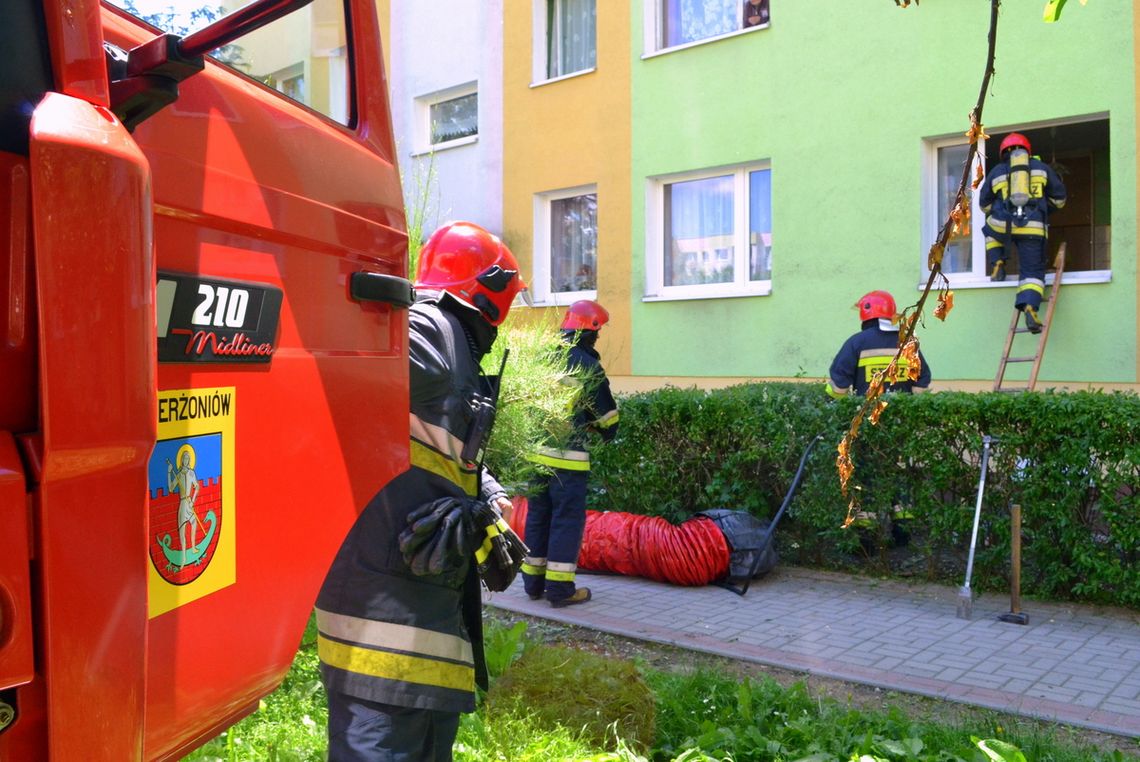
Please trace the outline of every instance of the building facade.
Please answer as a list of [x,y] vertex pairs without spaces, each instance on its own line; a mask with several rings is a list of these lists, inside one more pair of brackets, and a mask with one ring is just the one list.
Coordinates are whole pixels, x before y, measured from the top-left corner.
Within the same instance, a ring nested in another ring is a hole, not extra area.
[[[753,379],[822,379],[841,341],[860,327],[853,303],[869,289],[891,290],[900,307],[914,303],[927,279],[926,258],[964,168],[968,114],[978,96],[986,56],[989,4],[934,1],[902,10],[891,2],[731,0],[632,0],[620,4],[579,0],[522,0],[501,5],[501,222],[497,227],[523,261],[539,303],[552,311],[576,298],[598,298],[614,316],[600,343],[616,387],[628,390],[673,384],[715,386]],[[996,160],[998,142],[1011,130],[1028,135],[1035,153],[1058,170],[1068,187],[1069,203],[1051,219],[1050,249],[1065,241],[1068,265],[1037,387],[1140,388],[1140,287],[1136,265],[1137,155],[1136,13],[1128,0],[1100,0],[1068,10],[1060,23],[1043,24],[1037,1],[1003,5],[997,36],[997,71],[983,109],[987,138],[981,170]],[[944,262],[956,305],[945,324],[928,315],[918,332],[938,389],[989,389],[1009,325],[1017,276],[992,284],[986,272],[982,217],[975,204],[971,230],[953,240]],[[491,174],[457,182],[491,190]],[[392,81],[408,79],[395,61]]]

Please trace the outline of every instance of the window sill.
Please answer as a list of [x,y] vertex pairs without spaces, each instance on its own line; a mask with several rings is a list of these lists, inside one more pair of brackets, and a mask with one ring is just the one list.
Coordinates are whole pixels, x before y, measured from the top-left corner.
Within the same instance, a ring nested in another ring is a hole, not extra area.
[[642,295],[641,302],[661,302],[734,298],[769,296],[772,289],[770,283],[751,287],[747,290],[738,289],[723,289],[711,290],[706,293],[702,293],[691,291],[649,295]]
[[573,292],[561,292],[553,294],[547,294],[540,297],[536,296],[533,307],[545,308],[554,307],[566,307],[580,300],[597,300],[597,290],[584,290]]
[[[951,289],[979,289],[1002,288],[1017,288],[1019,278],[1015,275],[1008,276],[1006,280],[1001,282],[992,282],[985,278],[970,274],[947,274]],[[1072,272],[1066,271],[1063,276],[1063,285],[1096,284],[1112,282],[1112,270],[1099,270],[1097,271],[1082,271]],[[1046,285],[1052,285],[1054,281],[1053,273],[1047,273],[1045,279]],[[917,285],[919,291],[925,288],[926,278]]]
[[410,156],[414,158],[427,155],[454,148],[476,143],[478,140],[478,135],[474,135],[442,143],[432,145],[427,148],[411,152]]
[[597,71],[596,67],[593,67],[559,76],[530,83],[529,87],[533,89],[543,86],[575,78],[594,73]]
[[641,60],[645,60],[715,42],[723,40],[737,37],[758,31],[770,28],[770,21],[769,23],[743,29],[736,30],[723,34],[674,46],[665,48],[661,48],[641,55]]

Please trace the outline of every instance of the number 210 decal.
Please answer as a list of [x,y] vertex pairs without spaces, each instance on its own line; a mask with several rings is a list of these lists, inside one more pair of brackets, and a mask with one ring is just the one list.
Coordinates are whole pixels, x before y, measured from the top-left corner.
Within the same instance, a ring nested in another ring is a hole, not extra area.
[[185,274],[160,271],[156,287],[158,342],[158,358],[160,362],[236,362],[269,363],[276,348],[276,336],[282,297],[280,289],[264,284],[223,280]]

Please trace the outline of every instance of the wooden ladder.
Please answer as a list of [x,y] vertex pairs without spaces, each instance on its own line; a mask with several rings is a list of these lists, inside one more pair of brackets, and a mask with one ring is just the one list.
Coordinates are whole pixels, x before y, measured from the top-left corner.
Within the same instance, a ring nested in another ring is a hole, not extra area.
[[[1038,337],[1035,353],[1030,356],[1011,357],[1010,353],[1013,345],[1015,334],[1030,333],[1028,329],[1021,326],[1022,312],[1015,307],[993,387],[994,391],[1011,393],[1034,390],[1062,283],[1065,253],[1065,243],[1061,242],[1053,264],[1055,268],[1054,280],[1048,295],[1042,301],[1048,304],[1043,318],[1043,328]],[[1032,362],[1028,384],[1024,386],[1002,386],[1008,364]]]

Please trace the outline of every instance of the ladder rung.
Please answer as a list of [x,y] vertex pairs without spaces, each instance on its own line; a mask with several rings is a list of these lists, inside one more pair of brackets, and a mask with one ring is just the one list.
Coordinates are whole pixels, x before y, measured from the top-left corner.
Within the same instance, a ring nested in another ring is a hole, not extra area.
[[1006,362],[1008,363],[1031,362],[1036,360],[1038,356],[1032,356],[1028,357],[1013,357],[1007,358]]

